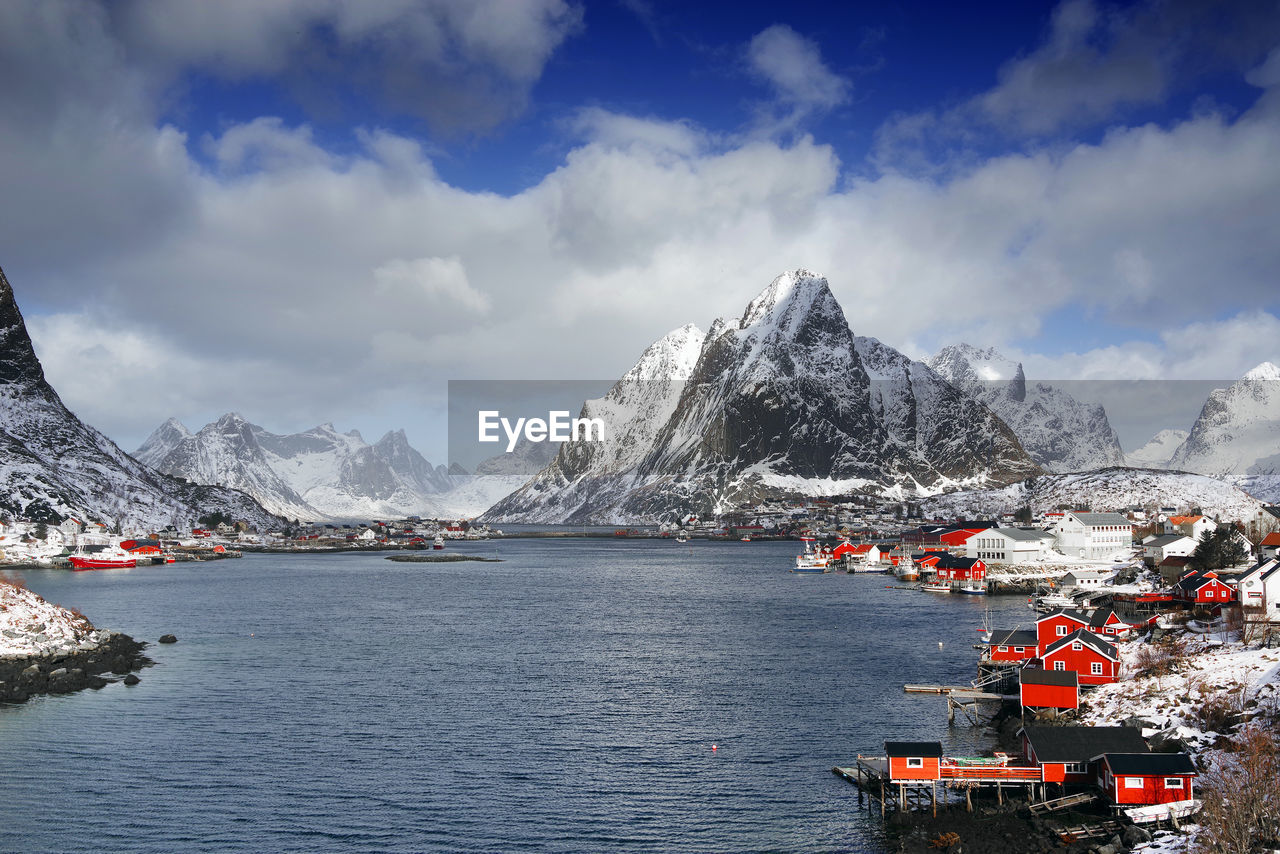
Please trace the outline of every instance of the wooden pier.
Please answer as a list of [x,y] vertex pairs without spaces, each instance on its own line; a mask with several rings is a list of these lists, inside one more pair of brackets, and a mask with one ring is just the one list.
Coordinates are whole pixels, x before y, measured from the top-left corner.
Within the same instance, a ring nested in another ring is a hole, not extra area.
[[1009,695],[984,691],[982,687],[964,686],[948,686],[908,684],[903,686],[906,693],[923,693],[942,694],[947,696],[948,722],[954,724],[957,710],[962,711],[974,725],[979,723],[977,705],[979,701],[1018,701],[1018,695]]
[[[1034,800],[1038,785],[1042,796],[1045,790],[1041,766],[1014,764],[1002,760],[944,757],[939,766],[937,780],[891,780],[888,757],[866,757],[858,756],[853,765],[832,767],[832,772],[858,788],[860,805],[865,792],[869,809],[871,798],[879,798],[882,818],[891,804],[900,810],[929,807],[936,818],[939,788],[965,792],[966,809],[972,812],[972,792],[977,789],[994,789],[999,803],[1003,804],[1004,789],[1011,786],[1026,787],[1029,800]],[[897,793],[895,798],[892,789],[896,784]]]

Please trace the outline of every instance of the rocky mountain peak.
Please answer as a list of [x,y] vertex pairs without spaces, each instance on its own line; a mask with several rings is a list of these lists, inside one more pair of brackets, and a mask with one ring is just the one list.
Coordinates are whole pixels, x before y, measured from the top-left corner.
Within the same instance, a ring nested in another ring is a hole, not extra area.
[[47,389],[42,367],[36,355],[21,313],[19,309],[11,285],[0,268],[0,383],[11,384],[37,385]]

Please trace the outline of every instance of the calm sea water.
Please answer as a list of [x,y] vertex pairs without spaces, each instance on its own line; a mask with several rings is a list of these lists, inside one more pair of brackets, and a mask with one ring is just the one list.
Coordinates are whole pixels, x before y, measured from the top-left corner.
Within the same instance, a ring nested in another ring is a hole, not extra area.
[[[402,564],[375,555],[247,556],[240,560],[85,573],[26,571],[28,586],[55,602],[79,608],[98,624],[150,641],[173,631],[180,643],[149,649],[158,665],[142,672],[142,683],[0,707],[0,850],[25,852],[112,851],[699,851],[882,851],[879,821],[857,807],[856,790],[828,770],[861,752],[879,752],[885,739],[941,739],[956,751],[985,743],[973,727],[948,728],[943,699],[902,693],[903,682],[962,683],[973,677],[982,597],[940,596],[890,588],[891,576],[791,575],[795,543],[506,540],[451,548],[504,558],[502,563]],[[1031,616],[1022,599],[992,597],[993,624],[1010,626]]]

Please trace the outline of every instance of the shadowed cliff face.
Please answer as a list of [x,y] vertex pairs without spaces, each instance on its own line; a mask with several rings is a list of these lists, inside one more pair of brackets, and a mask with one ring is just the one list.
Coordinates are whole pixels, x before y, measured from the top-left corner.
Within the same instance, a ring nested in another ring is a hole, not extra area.
[[8,280],[0,270],[0,512],[54,523],[67,515],[136,527],[186,526],[205,513],[221,511],[260,527],[274,526],[278,521],[243,493],[215,487],[198,487],[168,478],[127,455],[101,433],[84,424],[67,409],[45,378]]
[[[891,491],[906,495],[960,485],[1009,483],[1040,471],[1007,427],[985,407],[941,379],[927,367],[871,339],[856,339],[825,278],[799,269],[777,278],[736,317],[718,320],[704,337],[679,329],[654,344],[605,398],[585,404],[582,415],[602,417],[610,424],[611,449],[571,442],[526,486],[494,506],[485,516],[491,520],[553,522],[660,520],[688,511],[706,515],[736,504],[801,495]],[[659,380],[640,368],[664,361],[674,367]]]
[[38,387],[42,392],[57,397],[45,381],[42,368],[35,354],[33,346],[10,285],[2,270],[0,270],[0,383],[26,385],[34,392]]

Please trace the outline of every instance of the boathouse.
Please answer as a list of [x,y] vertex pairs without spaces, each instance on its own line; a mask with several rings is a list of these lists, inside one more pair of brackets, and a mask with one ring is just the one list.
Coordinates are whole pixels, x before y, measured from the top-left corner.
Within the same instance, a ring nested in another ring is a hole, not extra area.
[[887,763],[888,781],[896,783],[915,781],[936,781],[941,779],[940,763],[943,752],[940,742],[887,742],[885,744]]
[[1145,754],[1151,752],[1139,730],[1133,727],[1065,726],[1026,726],[1019,731],[1024,759],[1041,768],[1044,781],[1070,785],[1094,785],[1102,776],[1097,765],[1097,758],[1106,753]]
[[1079,680],[1076,672],[1068,670],[1058,671],[1029,666],[1019,669],[1020,705],[1025,709],[1037,709],[1070,710],[1077,709],[1079,705]]
[[1022,662],[1038,656],[1038,640],[1036,632],[1029,630],[1002,630],[993,633],[986,642],[987,648],[985,659],[992,662]]
[[1099,685],[1114,682],[1118,674],[1119,656],[1116,647],[1084,628],[1053,643],[1041,654],[1040,659],[1045,669],[1075,671],[1080,685]]
[[1090,620],[1089,616],[1083,612],[1070,609],[1057,609],[1037,619],[1036,623],[1037,645],[1039,651],[1043,653],[1049,646],[1083,628],[1088,628]]
[[1140,806],[1170,803],[1192,799],[1196,772],[1189,756],[1184,753],[1172,754],[1108,752],[1100,757],[1100,784],[1110,803],[1115,806]]

